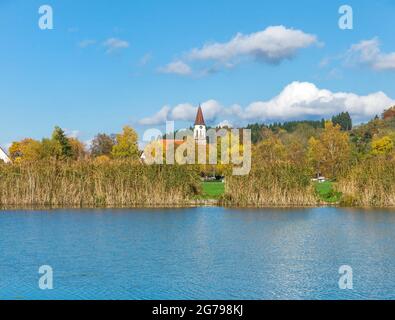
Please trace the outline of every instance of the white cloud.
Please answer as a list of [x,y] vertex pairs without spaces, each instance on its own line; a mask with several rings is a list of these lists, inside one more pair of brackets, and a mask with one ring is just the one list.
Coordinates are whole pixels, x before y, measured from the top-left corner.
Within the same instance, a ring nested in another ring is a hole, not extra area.
[[394,100],[391,99],[382,92],[378,92],[363,96],[352,93],[346,93],[342,92],[334,93],[328,90],[317,88],[314,84],[306,82],[294,82],[284,88],[279,95],[268,101],[260,101],[252,103],[246,108],[244,118],[249,119],[274,120],[280,120],[299,119],[305,117],[327,117],[343,111],[347,111],[358,121],[369,119],[377,114],[381,114],[383,110],[393,104]]
[[147,53],[140,59],[139,64],[140,66],[144,66],[148,64],[151,60],[152,59],[152,55],[151,53]]
[[222,128],[226,127],[229,128],[233,128],[233,126],[231,122],[227,120],[224,120],[222,121],[215,126],[218,128]]
[[91,39],[87,39],[87,40],[80,41],[78,45],[79,45],[80,48],[86,48],[95,44],[96,44],[96,40]]
[[231,61],[235,58],[243,56],[249,56],[263,60],[269,63],[278,63],[284,60],[293,58],[299,49],[305,48],[317,43],[317,39],[315,35],[307,34],[300,30],[289,29],[283,26],[271,26],[262,31],[246,35],[239,33],[232,39],[228,42],[207,44],[201,48],[193,49],[187,56],[193,60],[213,60],[225,62]]
[[72,138],[78,138],[79,134],[80,136],[80,131],[78,130],[73,130],[65,129],[65,133],[67,137]]
[[191,121],[196,115],[196,106],[192,106],[194,105],[187,103],[183,103],[185,104],[180,104],[174,107],[171,112],[170,115],[169,119],[177,121],[177,120],[182,121]]
[[[359,95],[354,93],[344,92],[333,92],[329,90],[317,88],[313,83],[305,82],[293,82],[287,86],[276,96],[270,100],[253,102],[244,108],[236,104],[225,108],[217,100],[209,100],[202,104],[203,113],[207,122],[211,123],[225,119],[230,122],[232,120],[237,123],[244,122],[262,122],[285,121],[291,120],[328,118],[343,111],[348,111],[356,123],[368,120],[376,115],[380,115],[387,108],[395,104],[395,101],[381,91],[365,95]],[[172,120],[187,121],[193,123],[196,115],[196,106],[188,103],[180,104],[172,108],[167,106],[152,117],[141,120],[140,124],[151,125],[164,124],[166,120]]]
[[161,110],[151,117],[148,117],[141,120],[138,122],[142,125],[153,125],[164,124],[168,118],[168,115],[171,109],[169,106],[164,106]]
[[93,138],[86,140],[83,142],[86,148],[87,149],[89,150],[91,148],[94,138]]
[[179,60],[168,64],[164,67],[159,68],[159,72],[163,73],[172,74],[184,75],[188,75],[192,73],[192,71],[191,67],[182,61],[180,60]]
[[[163,107],[160,111],[151,117],[145,118],[139,121],[140,124],[145,125],[155,125],[164,124],[167,120],[172,121],[180,121],[193,122],[195,119],[197,111],[197,106],[189,103],[183,103],[179,104],[172,108],[168,106]],[[217,101],[213,100],[209,100],[201,104],[204,115],[206,121],[211,122],[217,119],[220,114],[225,110]]]
[[129,47],[129,43],[127,41],[116,38],[109,38],[103,42],[103,46],[107,48],[107,53],[111,53],[121,49],[124,49]]
[[390,70],[395,71],[395,52],[389,53],[385,53],[381,52],[379,39],[375,38],[369,40],[365,40],[351,46],[346,55],[346,60],[348,64],[359,64],[366,65],[370,67],[375,70],[379,71]]
[[200,48],[195,48],[183,55],[182,59],[173,62],[159,69],[162,73],[172,73],[182,75],[188,75],[192,73],[192,68],[185,62],[208,61],[212,63],[202,67],[197,73],[198,76],[203,76],[217,72],[223,69],[229,69],[234,67],[243,60],[252,59],[265,62],[271,64],[278,64],[285,60],[293,58],[300,49],[306,48],[314,44],[320,45],[315,35],[309,34],[302,31],[288,28],[281,26],[270,26],[261,31],[245,35],[241,33],[236,34],[230,41],[222,43],[219,42],[209,43]]

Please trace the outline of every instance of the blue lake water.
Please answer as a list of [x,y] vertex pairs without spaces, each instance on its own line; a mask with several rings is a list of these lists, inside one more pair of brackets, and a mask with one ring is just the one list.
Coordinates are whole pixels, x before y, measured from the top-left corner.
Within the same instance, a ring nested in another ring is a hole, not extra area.
[[[330,208],[276,210],[272,209],[253,210],[214,208],[189,208],[191,209],[118,210],[0,211],[0,299],[367,299],[395,299],[395,211],[375,210],[353,210]],[[41,291],[38,286],[38,268],[44,264],[53,268],[54,290]],[[340,290],[338,283],[340,276],[338,272],[341,265],[350,265],[353,270],[353,290]]]

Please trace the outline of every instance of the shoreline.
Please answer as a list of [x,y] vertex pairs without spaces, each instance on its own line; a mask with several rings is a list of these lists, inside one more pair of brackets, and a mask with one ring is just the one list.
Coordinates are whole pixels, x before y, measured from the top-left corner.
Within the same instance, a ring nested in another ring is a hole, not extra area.
[[53,205],[6,205],[4,206],[0,205],[0,211],[10,211],[25,210],[29,211],[50,210],[108,210],[147,209],[177,209],[200,208],[208,207],[209,208],[217,207],[229,209],[302,209],[325,208],[334,207],[332,208],[355,209],[395,209],[395,207],[375,206],[341,206],[338,204],[322,204],[301,206],[297,205],[259,206],[233,206],[221,205],[220,201],[213,199],[209,200],[195,201],[190,203],[177,205],[144,205],[122,206],[75,206]]

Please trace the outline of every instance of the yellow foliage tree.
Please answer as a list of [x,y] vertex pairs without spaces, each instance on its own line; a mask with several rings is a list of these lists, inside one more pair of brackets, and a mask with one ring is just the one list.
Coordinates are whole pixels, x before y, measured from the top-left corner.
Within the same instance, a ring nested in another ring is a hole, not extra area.
[[388,136],[383,136],[385,137],[374,139],[371,144],[372,149],[371,152],[372,155],[387,155],[391,153],[393,151],[394,147],[394,143],[392,139]]
[[113,146],[112,151],[112,156],[115,158],[134,158],[138,157],[138,136],[135,130],[129,126],[125,126],[122,133],[116,135],[116,145]]
[[254,161],[261,162],[263,161],[266,162],[284,161],[287,157],[287,152],[286,148],[280,139],[273,135],[264,140],[257,145],[254,151]]
[[68,138],[70,146],[71,146],[72,154],[72,158],[75,160],[82,160],[86,155],[85,145],[82,142],[75,138]]
[[17,162],[26,161],[36,161],[40,159],[41,155],[41,144],[40,142],[30,138],[27,138],[19,142],[13,142],[10,148],[9,149],[10,155],[13,160]]
[[316,170],[317,174],[323,174],[334,179],[345,167],[349,161],[351,156],[351,150],[348,133],[342,132],[339,125],[335,125],[330,121],[325,123],[325,128],[318,139],[312,138],[309,141],[309,146],[307,155],[309,160]]

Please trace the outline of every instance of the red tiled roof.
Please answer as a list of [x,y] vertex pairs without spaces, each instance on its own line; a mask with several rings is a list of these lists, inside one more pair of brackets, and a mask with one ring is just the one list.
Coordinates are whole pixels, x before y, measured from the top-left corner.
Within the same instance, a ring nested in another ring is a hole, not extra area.
[[163,143],[166,148],[169,144],[174,143],[175,146],[178,146],[184,143],[184,140],[178,140],[168,139],[164,139],[159,141]]

